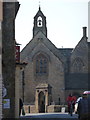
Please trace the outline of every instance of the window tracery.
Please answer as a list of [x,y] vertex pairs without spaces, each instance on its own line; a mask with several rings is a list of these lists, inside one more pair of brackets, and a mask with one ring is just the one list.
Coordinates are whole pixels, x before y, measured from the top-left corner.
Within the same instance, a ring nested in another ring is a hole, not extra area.
[[35,74],[38,75],[47,75],[48,73],[48,61],[47,57],[42,54],[40,54],[36,57],[35,64]]
[[71,69],[72,72],[79,72],[83,71],[84,65],[83,61],[79,58],[76,58],[73,63]]

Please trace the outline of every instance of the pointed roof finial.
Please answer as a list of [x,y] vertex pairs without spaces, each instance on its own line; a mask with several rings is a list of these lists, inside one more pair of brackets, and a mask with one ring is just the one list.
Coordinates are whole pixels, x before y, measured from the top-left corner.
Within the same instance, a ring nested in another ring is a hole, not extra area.
[[40,0],[39,3],[39,10],[41,10],[40,4]]

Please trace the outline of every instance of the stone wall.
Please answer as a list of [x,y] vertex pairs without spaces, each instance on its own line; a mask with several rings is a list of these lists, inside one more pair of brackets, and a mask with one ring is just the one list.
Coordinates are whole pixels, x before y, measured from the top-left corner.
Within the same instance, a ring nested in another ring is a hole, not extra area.
[[2,8],[3,6],[2,2],[0,2],[0,120],[2,117],[2,27],[1,26],[3,17],[2,13],[3,14]]
[[36,113],[35,109],[36,111],[35,105],[24,105],[24,108],[25,114],[32,113]]
[[13,1],[11,2],[3,2],[3,13],[2,30],[2,44],[3,48],[2,53],[2,71],[3,79],[3,83],[7,91],[7,93],[5,97],[4,96],[3,100],[6,99],[10,102],[8,106],[8,108],[4,107],[3,108],[3,118],[14,118],[15,116],[15,18],[19,7],[19,3],[17,2],[13,2]]
[[[51,105],[47,107],[47,111],[48,113],[59,112],[67,112],[68,110],[67,105]],[[64,109],[64,110],[61,109],[65,108]]]
[[[68,106],[66,105],[51,105],[47,106],[47,113],[61,112],[67,112],[68,110]],[[38,113],[34,110],[36,109],[35,106],[35,105],[24,105],[24,108],[25,114],[34,113]],[[64,107],[64,111],[62,110]]]
[[1,20],[0,23],[0,120],[2,117],[2,49],[1,51],[2,47],[2,39],[1,26]]

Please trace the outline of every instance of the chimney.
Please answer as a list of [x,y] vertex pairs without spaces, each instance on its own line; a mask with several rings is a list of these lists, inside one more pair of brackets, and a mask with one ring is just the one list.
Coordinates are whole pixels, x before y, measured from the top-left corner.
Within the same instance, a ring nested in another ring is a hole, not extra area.
[[86,37],[87,35],[87,30],[86,32],[87,27],[83,27],[83,37]]

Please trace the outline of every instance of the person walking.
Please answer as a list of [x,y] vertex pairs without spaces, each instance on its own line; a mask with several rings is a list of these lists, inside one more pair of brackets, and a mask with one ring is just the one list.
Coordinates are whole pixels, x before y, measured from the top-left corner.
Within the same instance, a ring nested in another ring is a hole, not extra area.
[[68,113],[70,113],[71,103],[73,107],[73,112],[75,107],[73,106],[75,106],[76,98],[75,96],[72,96],[71,92],[67,98],[68,108]]
[[90,109],[88,105],[90,104],[90,102],[88,98],[87,99],[87,94],[83,94],[82,97],[82,98],[78,103],[78,109],[77,107],[78,116],[79,120],[90,120],[89,109]]
[[19,117],[21,114],[21,112],[23,108],[23,103],[21,97],[19,100]]

